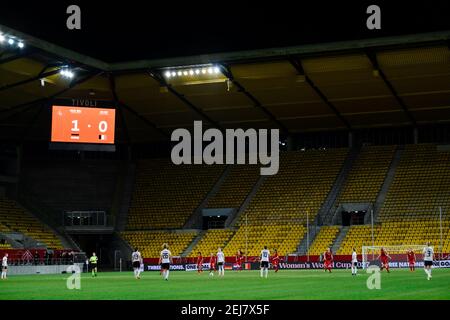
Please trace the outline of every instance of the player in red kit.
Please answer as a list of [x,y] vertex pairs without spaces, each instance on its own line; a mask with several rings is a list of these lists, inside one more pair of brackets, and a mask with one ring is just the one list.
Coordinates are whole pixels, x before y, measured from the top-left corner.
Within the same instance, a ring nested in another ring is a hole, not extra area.
[[409,266],[411,272],[415,271],[415,263],[416,259],[414,251],[411,248],[407,253],[407,255]]
[[236,266],[237,268],[236,270],[242,271],[243,254],[242,253],[240,249],[237,252],[235,259]]
[[201,252],[198,252],[197,263],[197,270],[199,274],[203,272],[203,258]]
[[214,253],[211,253],[209,263],[210,261],[209,276],[214,276],[215,269],[216,263],[216,256],[215,258]]
[[276,248],[274,251],[274,254],[272,258],[272,264],[276,274],[277,271],[278,273],[279,268],[280,256],[279,258]]
[[330,248],[328,248],[326,252],[324,254],[325,258],[324,263],[324,270],[326,273],[327,269],[331,274],[331,269],[333,261],[333,256]]
[[241,255],[240,256],[240,261],[241,269],[242,271],[242,266],[245,260],[244,253],[241,251],[240,250]]
[[386,250],[383,248],[381,248],[380,254],[378,258],[379,260],[380,258],[381,266],[381,270],[382,272],[383,268],[386,268],[386,270],[389,274],[389,261],[391,258],[388,254]]

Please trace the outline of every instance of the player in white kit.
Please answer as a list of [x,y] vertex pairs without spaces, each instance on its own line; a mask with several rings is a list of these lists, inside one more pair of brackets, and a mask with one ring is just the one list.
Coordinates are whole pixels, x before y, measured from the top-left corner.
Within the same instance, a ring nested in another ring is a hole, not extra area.
[[172,256],[170,251],[168,249],[168,244],[164,243],[166,244],[163,244],[163,249],[160,254],[159,264],[161,265],[162,275],[164,280],[168,281],[169,275],[170,266],[173,262]]
[[357,255],[356,250],[357,249],[353,248],[351,264],[352,276],[356,276],[357,274]]
[[134,276],[136,279],[140,279],[141,267],[142,262],[143,264],[143,259],[137,247],[134,252],[132,254],[132,264],[134,272]]
[[270,256],[270,252],[267,248],[267,246],[264,246],[264,248],[261,252],[260,257],[260,276],[263,277],[267,278],[268,276],[269,260]]
[[430,280],[432,277],[432,268],[434,255],[434,251],[429,242],[428,242],[426,246],[423,250],[424,270],[427,275],[427,280]]
[[1,279],[7,279],[7,275],[8,263],[8,253],[5,253],[4,257],[2,259],[2,264]]
[[221,248],[218,248],[217,258],[218,274],[218,275],[223,277],[224,275],[224,268],[225,260],[224,253],[223,253]]

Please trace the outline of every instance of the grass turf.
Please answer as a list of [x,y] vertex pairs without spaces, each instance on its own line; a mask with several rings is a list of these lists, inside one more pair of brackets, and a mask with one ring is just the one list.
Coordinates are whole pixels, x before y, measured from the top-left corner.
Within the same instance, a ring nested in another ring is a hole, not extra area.
[[261,279],[258,271],[227,271],[224,278],[209,277],[207,272],[199,275],[195,272],[171,271],[170,281],[163,281],[159,272],[144,272],[140,280],[134,279],[132,272],[100,272],[97,278],[93,278],[87,273],[81,275],[81,290],[67,290],[66,281],[69,275],[34,275],[10,276],[8,280],[0,280],[0,300],[15,299],[71,300],[80,299],[96,300],[101,299],[161,299],[165,300],[180,299],[190,300],[199,299],[229,300],[250,299],[318,299],[322,300],[335,299],[363,300],[378,299],[388,300],[397,299],[450,299],[450,269],[433,269],[433,280],[427,281],[424,271],[420,268],[413,273],[403,269],[393,269],[390,274],[381,273],[381,290],[369,290],[366,285],[366,281],[370,275],[359,269],[358,277],[352,277],[349,270],[334,270],[331,274],[318,270],[283,270],[277,273],[270,271],[268,279]]

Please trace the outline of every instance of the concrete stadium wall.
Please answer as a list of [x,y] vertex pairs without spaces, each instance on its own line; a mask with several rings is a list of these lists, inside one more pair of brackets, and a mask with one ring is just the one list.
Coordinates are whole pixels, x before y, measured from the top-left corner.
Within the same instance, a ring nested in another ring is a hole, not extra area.
[[[44,266],[9,266],[8,269],[8,275],[18,275],[51,274],[61,274],[63,271],[67,271],[67,268],[71,265],[46,265]],[[83,263],[77,263],[78,267],[79,267],[81,272],[83,271]]]

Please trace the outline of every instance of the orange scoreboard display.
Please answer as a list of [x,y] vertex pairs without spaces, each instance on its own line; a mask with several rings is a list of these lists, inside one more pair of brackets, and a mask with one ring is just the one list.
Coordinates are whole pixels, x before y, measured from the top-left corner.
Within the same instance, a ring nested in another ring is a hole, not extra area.
[[52,111],[52,119],[51,142],[58,142],[81,143],[114,144],[115,122],[115,109],[101,108],[95,108],[71,106],[58,106],[54,105]]

